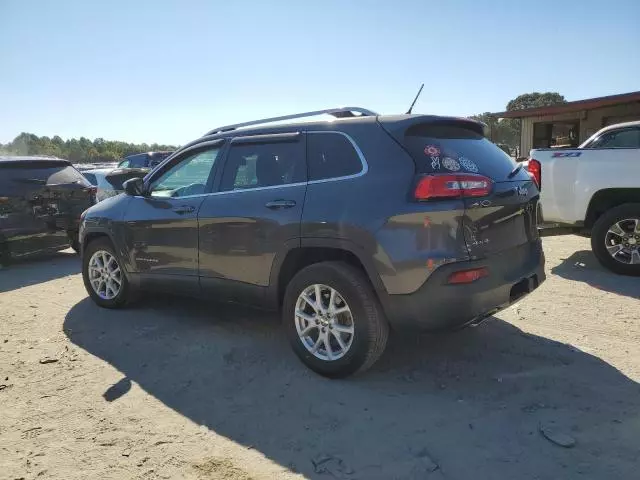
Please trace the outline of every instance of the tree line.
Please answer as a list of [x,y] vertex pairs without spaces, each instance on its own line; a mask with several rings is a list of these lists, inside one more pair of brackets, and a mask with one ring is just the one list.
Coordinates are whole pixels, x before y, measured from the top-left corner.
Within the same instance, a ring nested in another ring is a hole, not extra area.
[[[51,138],[46,136],[39,137],[31,133],[23,132],[12,141],[6,144],[0,144],[0,154],[21,155],[49,155],[67,159],[75,163],[115,162],[128,155],[151,151],[158,151],[175,150],[177,146],[156,144],[135,144],[98,138],[92,141],[84,137],[77,139],[64,140],[57,135]],[[512,149],[518,148],[520,141],[520,119],[499,119],[487,112],[469,117],[487,123],[489,130],[488,136],[494,143],[507,145]],[[506,104],[506,110],[510,111],[566,103],[564,96],[556,92],[534,92],[520,95]]]
[[7,144],[0,144],[0,154],[11,155],[47,155],[67,159],[74,163],[89,163],[116,162],[122,158],[132,154],[153,151],[166,151],[175,150],[177,146],[145,143],[137,144],[106,140],[102,138],[97,138],[92,141],[84,137],[65,140],[58,136],[49,137],[45,136],[40,137],[34,134],[23,132]]

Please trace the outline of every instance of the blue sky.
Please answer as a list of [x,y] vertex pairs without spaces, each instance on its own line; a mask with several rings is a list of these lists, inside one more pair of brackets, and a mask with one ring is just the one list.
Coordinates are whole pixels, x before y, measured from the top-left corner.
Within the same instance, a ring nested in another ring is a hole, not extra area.
[[406,111],[421,82],[426,86],[414,112],[468,116],[475,113],[503,110],[507,102],[519,94],[534,91],[558,91],[570,100],[640,90],[640,1],[540,0],[525,2],[503,0],[393,1],[288,1],[234,1],[112,0],[101,2],[81,0],[0,0],[0,142],[6,143],[22,131],[51,136],[102,138],[135,142],[184,143],[221,124],[340,105],[360,105],[386,114]]

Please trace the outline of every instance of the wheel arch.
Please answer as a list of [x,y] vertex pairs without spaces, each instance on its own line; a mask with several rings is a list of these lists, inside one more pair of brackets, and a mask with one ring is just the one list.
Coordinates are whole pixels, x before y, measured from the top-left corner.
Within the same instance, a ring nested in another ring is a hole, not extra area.
[[591,229],[600,216],[612,208],[628,203],[640,203],[640,188],[607,188],[595,192],[590,201],[588,206],[584,224],[585,228]]
[[326,261],[342,261],[359,269],[363,272],[379,298],[383,296],[384,287],[378,274],[371,261],[367,260],[367,255],[355,244],[347,240],[339,239],[302,239],[299,245],[293,246],[276,256],[271,272],[267,303],[277,308],[281,306],[287,284],[298,271],[310,265]]

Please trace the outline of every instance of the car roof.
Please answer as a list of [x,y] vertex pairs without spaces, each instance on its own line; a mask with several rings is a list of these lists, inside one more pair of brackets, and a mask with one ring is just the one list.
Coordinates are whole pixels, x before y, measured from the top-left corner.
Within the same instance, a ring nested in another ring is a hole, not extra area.
[[640,126],[640,121],[632,121],[628,122],[619,123],[611,125],[610,125],[601,129],[598,133],[601,133],[616,129],[630,127],[635,127]]
[[0,155],[0,163],[26,163],[30,162],[45,163],[50,163],[53,165],[71,165],[71,163],[67,160],[55,157],[45,156],[27,156],[5,155]]
[[398,115],[366,115],[326,120],[301,121],[281,123],[271,123],[233,129],[205,135],[183,146],[180,150],[203,142],[232,137],[275,134],[284,132],[318,130],[340,131],[345,127],[353,125],[361,125],[382,123],[391,127],[400,128],[419,122],[429,123],[450,122],[462,122],[476,126],[479,131],[485,126],[480,122],[467,118],[418,114],[400,114]]

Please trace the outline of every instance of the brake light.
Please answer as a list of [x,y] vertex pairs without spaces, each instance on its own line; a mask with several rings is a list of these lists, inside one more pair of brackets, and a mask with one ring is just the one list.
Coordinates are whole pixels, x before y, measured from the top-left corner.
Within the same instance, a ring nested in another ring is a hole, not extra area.
[[420,177],[414,192],[414,196],[416,200],[427,200],[441,198],[451,198],[480,197],[489,195],[492,189],[492,181],[485,176],[472,174],[437,174],[435,175],[428,175]]
[[485,266],[480,268],[472,269],[455,272],[449,276],[448,283],[451,284],[465,284],[474,282],[480,279],[489,275],[489,271]]
[[91,201],[95,203],[96,201],[97,190],[98,190],[96,186],[89,186],[84,189],[84,191],[88,193],[90,197]]
[[535,159],[531,158],[528,163],[528,171],[530,175],[533,179],[536,185],[539,190],[541,189],[541,163]]

